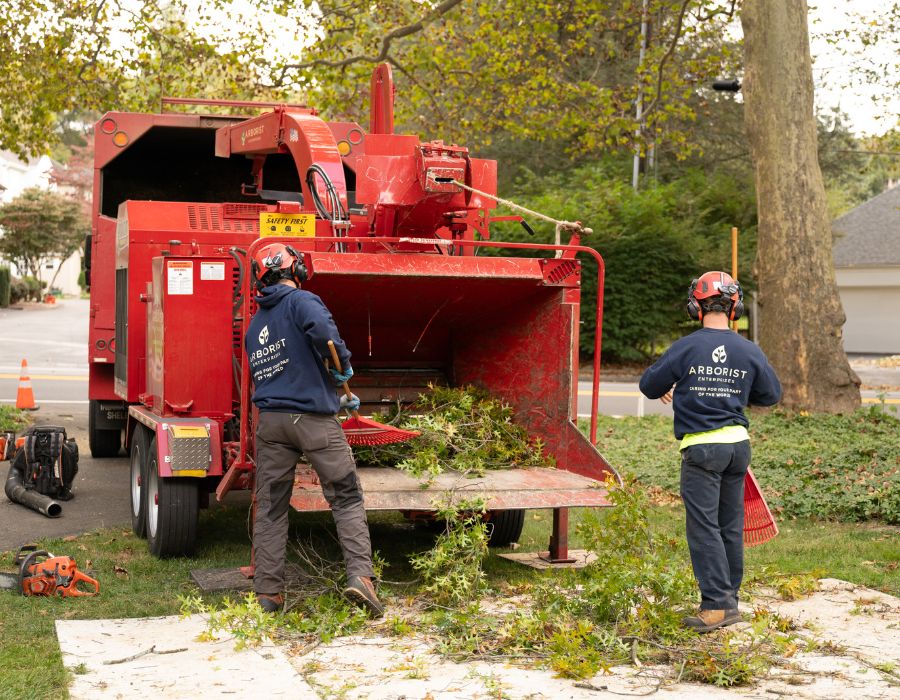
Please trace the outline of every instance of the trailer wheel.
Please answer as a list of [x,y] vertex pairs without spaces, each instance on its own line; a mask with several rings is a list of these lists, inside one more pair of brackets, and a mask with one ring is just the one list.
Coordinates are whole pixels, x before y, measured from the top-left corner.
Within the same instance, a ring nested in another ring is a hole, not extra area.
[[488,547],[506,547],[519,539],[523,529],[525,517],[525,510],[515,509],[516,510],[490,511],[490,522],[492,526],[488,541]]
[[138,424],[135,428],[130,451],[130,490],[133,533],[141,538],[146,538],[146,501],[143,492],[148,480],[148,451],[150,439],[150,432],[142,425]]
[[158,460],[155,436],[150,443],[148,454],[148,477],[144,491],[147,519],[147,535],[149,550],[152,554],[160,558],[192,555],[195,549],[198,523],[198,481],[188,477],[160,477],[158,473]]
[[106,458],[118,456],[121,446],[121,429],[102,429],[97,426],[99,420],[100,402],[92,399],[89,403],[89,445],[92,457],[97,458]]

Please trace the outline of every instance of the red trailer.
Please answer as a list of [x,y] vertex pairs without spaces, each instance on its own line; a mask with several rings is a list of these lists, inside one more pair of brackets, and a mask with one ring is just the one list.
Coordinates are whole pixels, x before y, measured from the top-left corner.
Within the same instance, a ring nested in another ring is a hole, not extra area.
[[[254,310],[248,261],[259,246],[282,239],[304,254],[311,279],[303,286],[325,299],[353,355],[354,389],[369,414],[412,400],[431,383],[481,386],[513,406],[518,420],[556,459],[557,469],[517,469],[491,472],[476,481],[445,473],[428,490],[395,469],[359,468],[367,510],[397,510],[416,518],[433,511],[435,496],[455,488],[486,495],[498,546],[516,540],[522,528],[524,508],[554,508],[549,559],[567,560],[567,507],[609,505],[603,479],[616,473],[595,448],[604,261],[593,249],[579,246],[577,234],[565,245],[492,242],[491,223],[517,217],[495,217],[496,162],[472,157],[465,147],[393,133],[393,88],[389,66],[381,65],[373,73],[369,131],[354,123],[324,121],[305,106],[220,103],[249,112],[269,108],[258,116],[108,113],[95,126],[94,210],[90,251],[90,448],[95,457],[116,456],[123,436],[130,455],[133,526],[158,556],[189,554],[195,547],[198,510],[214,491],[220,499],[232,488],[248,488],[252,484],[254,419],[249,374],[241,340]],[[591,436],[590,442],[576,429],[578,346],[581,265],[578,254],[596,257],[599,269]],[[291,505],[302,511],[328,510],[312,472],[299,467]],[[484,254],[496,248],[527,250],[528,258]]]

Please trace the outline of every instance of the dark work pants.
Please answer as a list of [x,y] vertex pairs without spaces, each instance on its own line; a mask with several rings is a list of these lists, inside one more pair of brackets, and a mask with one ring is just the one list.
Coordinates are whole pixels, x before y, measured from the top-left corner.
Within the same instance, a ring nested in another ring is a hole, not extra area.
[[373,577],[370,539],[362,495],[351,450],[338,420],[332,415],[260,412],[256,436],[256,474],[255,478],[256,508],[253,536],[255,566],[254,589],[257,594],[275,595],[283,592],[286,547],[288,534],[288,514],[296,468],[300,455],[304,454],[318,476],[326,500],[331,508],[343,553],[348,576]]
[[701,610],[714,609],[732,609],[737,607],[738,595],[743,576],[743,559],[744,481],[751,457],[750,442],[745,440],[737,443],[693,445],[682,450],[681,492],[686,512],[686,533],[694,574],[701,592]]

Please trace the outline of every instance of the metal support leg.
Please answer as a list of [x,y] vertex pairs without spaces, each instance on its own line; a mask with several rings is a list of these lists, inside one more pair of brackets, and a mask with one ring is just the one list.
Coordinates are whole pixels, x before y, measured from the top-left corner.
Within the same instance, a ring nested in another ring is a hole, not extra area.
[[249,566],[240,567],[240,571],[243,576],[247,578],[254,578],[255,570],[255,552],[252,543],[252,538],[255,520],[257,505],[255,486],[255,470],[254,470],[250,487],[252,495],[251,498],[251,512],[250,516],[251,530],[251,558]]
[[549,544],[549,550],[546,556],[541,555],[541,558],[550,563],[558,564],[565,563],[573,563],[577,560],[569,557],[568,548],[568,508],[555,508],[553,512],[553,527]]

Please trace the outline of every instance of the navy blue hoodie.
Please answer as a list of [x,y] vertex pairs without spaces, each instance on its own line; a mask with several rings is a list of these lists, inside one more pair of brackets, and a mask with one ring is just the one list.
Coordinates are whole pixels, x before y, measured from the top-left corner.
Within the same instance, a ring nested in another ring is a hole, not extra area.
[[710,431],[732,425],[750,426],[742,409],[749,404],[767,406],[775,404],[781,398],[781,386],[777,376],[764,354],[755,344],[730,330],[702,328],[675,342],[656,363],[645,371],[640,381],[640,391],[651,399],[659,398],[675,385],[673,400],[675,437],[680,440],[686,434]]
[[322,361],[331,356],[326,341],[334,341],[343,370],[350,366],[350,353],[340,338],[331,314],[319,297],[311,292],[280,284],[264,288],[256,299],[259,309],[251,321],[245,339],[245,345],[255,390],[251,399],[261,411],[296,413],[336,414],[339,410],[339,399],[331,377]]

